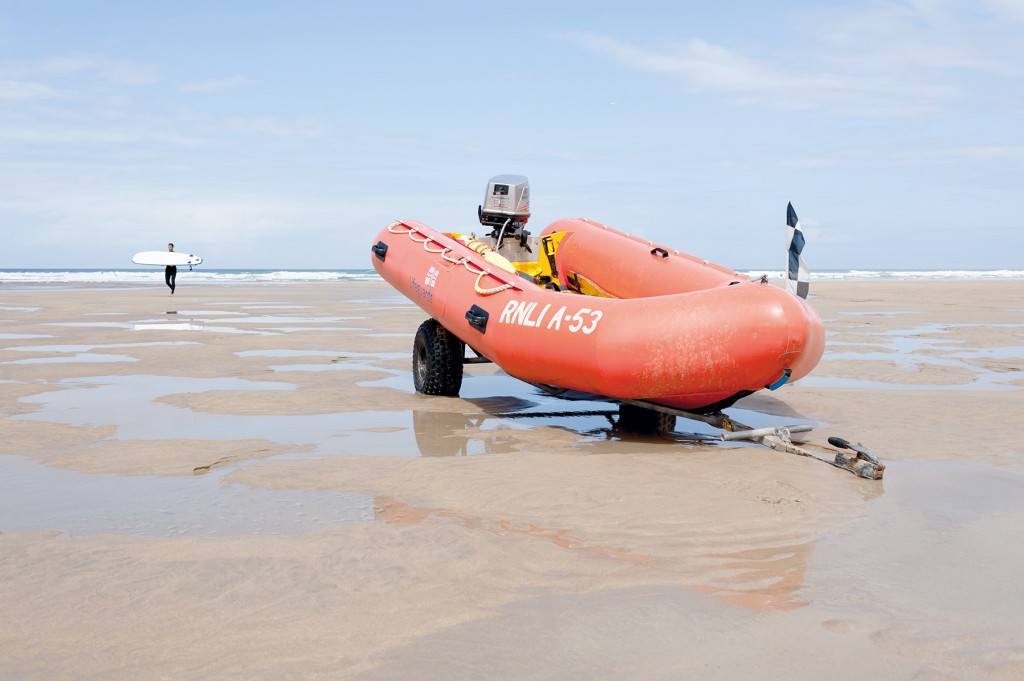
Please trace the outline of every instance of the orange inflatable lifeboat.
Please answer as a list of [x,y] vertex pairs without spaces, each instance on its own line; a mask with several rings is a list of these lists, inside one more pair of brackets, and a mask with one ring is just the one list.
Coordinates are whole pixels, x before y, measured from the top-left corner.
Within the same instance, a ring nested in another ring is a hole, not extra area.
[[[496,227],[490,240],[436,231],[418,222],[403,219],[381,230],[371,258],[377,273],[432,317],[417,331],[413,357],[415,389],[426,394],[458,395],[461,383],[466,344],[480,357],[494,362],[510,375],[527,382],[702,413],[715,413],[748,394],[801,378],[815,368],[824,350],[824,330],[819,316],[805,300],[768,283],[584,219],[559,219],[531,240],[523,227],[528,211],[528,186],[521,176],[498,176],[490,181],[480,222]],[[531,261],[521,257],[530,240],[536,247]],[[504,207],[497,202],[511,194]],[[520,257],[505,258],[503,250]]]

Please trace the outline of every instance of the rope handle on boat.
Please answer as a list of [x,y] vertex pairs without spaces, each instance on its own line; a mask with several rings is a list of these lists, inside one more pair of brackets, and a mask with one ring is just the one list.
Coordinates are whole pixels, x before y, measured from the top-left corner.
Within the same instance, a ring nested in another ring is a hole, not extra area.
[[[456,265],[462,265],[472,274],[478,275],[474,286],[477,295],[491,295],[512,288],[516,288],[516,284],[505,282],[498,286],[485,289],[479,285],[483,277],[488,275],[502,281],[486,268],[481,268],[465,257],[453,258],[450,254],[452,249],[426,235],[422,234],[412,226],[397,221],[390,224],[387,229],[390,233],[407,235],[414,243],[420,243],[428,253],[439,254],[443,260]],[[440,246],[440,250],[429,247],[432,243]]]
[[484,276],[491,274],[486,271],[482,271],[478,276],[474,286],[475,292],[481,295],[491,295],[513,287],[513,285],[509,283],[504,283],[499,286],[487,289],[484,289],[479,285]]

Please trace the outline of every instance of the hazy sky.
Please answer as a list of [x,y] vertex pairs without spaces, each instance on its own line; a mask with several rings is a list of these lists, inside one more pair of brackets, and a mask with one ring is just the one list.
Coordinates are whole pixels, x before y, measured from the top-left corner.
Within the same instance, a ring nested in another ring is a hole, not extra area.
[[1024,268],[1024,0],[800,2],[515,2],[302,2],[139,2],[0,0],[0,268],[129,268],[132,253],[176,243],[179,250],[201,254],[211,268],[366,268],[376,232],[394,218],[415,218],[441,230],[473,230],[487,178],[498,173],[525,174],[531,181],[534,232],[558,217],[584,216],[738,269],[783,269],[786,201],[793,201],[807,236],[805,259],[816,268]]

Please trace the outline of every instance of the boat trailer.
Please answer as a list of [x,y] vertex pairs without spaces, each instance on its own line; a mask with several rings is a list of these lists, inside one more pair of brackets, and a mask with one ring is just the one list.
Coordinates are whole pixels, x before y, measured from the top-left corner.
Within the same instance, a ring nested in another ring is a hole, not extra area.
[[775,427],[753,428],[741,423],[720,412],[703,414],[674,409],[644,401],[622,400],[622,404],[627,404],[702,422],[722,430],[720,441],[749,441],[779,451],[815,459],[844,470],[866,479],[879,480],[884,477],[885,466],[860,443],[853,444],[841,437],[828,437],[828,443],[837,450],[824,450],[828,455],[818,454],[802,444],[793,443],[792,434],[808,432],[814,429],[809,423]]
[[[882,480],[886,466],[860,443],[853,444],[841,437],[829,437],[827,441],[834,449],[821,448],[824,454],[816,453],[802,443],[798,444],[793,442],[792,434],[812,431],[815,426],[804,424],[759,428],[754,428],[733,419],[720,411],[709,414],[686,411],[646,401],[611,398],[539,383],[527,382],[531,385],[553,396],[571,400],[597,400],[620,404],[620,423],[622,405],[628,405],[640,409],[702,422],[723,431],[720,435],[720,441],[747,441],[779,451],[814,459],[847,471],[865,479]],[[489,362],[486,358],[473,358],[466,363]]]
[[[614,398],[530,381],[523,381],[552,396],[572,401],[593,400],[619,404],[620,411],[619,426],[623,423],[624,407],[629,406],[640,412],[656,416],[665,415],[699,421],[723,431],[720,435],[720,441],[747,441],[779,451],[814,459],[847,471],[861,478],[880,481],[884,475],[885,465],[880,461],[860,443],[853,444],[843,438],[829,437],[827,441],[834,449],[818,446],[822,453],[815,452],[803,443],[794,443],[792,435],[814,430],[811,424],[800,424],[762,428],[754,428],[737,421],[718,410],[708,414],[681,410],[647,401]],[[476,356],[470,357],[452,358],[458,364],[474,364],[491,363],[491,359],[486,358],[470,346],[466,345]],[[646,422],[637,432],[665,432],[672,428],[664,426],[664,420],[655,419]],[[510,413],[499,416],[510,417]]]

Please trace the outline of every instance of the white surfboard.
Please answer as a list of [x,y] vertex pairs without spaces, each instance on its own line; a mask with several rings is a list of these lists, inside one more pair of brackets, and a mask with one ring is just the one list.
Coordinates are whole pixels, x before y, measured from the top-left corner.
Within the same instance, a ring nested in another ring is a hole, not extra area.
[[190,254],[167,251],[144,251],[134,255],[132,259],[132,263],[143,265],[175,266],[182,265],[199,265],[204,261],[201,257]]

